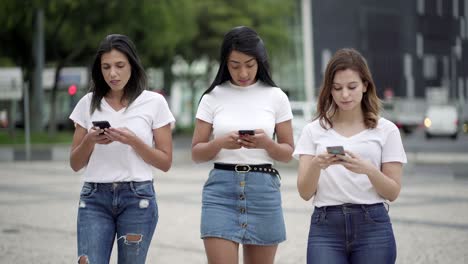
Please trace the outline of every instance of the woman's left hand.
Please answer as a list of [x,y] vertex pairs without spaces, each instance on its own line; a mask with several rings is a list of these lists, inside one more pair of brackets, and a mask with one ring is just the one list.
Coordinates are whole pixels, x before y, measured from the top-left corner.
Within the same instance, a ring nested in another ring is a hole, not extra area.
[[360,174],[369,174],[371,170],[375,169],[375,167],[370,161],[362,159],[362,158],[355,154],[349,151],[345,150],[345,153],[348,155],[338,157],[341,159],[334,164],[340,164],[342,165],[349,170],[355,173]]
[[123,144],[131,145],[134,141],[136,137],[135,133],[125,127],[119,128],[114,128],[113,127],[106,129],[105,135],[109,136],[107,137],[113,141],[121,142]]
[[238,142],[241,146],[245,148],[252,149],[256,148],[263,149],[268,148],[266,147],[274,141],[269,137],[267,135],[264,131],[263,129],[256,129],[254,135],[247,135],[239,136]]

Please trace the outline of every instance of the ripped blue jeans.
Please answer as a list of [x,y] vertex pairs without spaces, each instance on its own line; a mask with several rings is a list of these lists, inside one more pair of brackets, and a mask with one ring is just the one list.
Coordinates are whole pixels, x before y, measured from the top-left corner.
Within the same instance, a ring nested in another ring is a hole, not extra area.
[[114,242],[117,238],[118,252],[118,264],[141,264],[145,263],[148,249],[158,221],[158,209],[152,180],[144,182],[91,183],[84,183],[80,194],[80,198],[77,223],[78,255],[78,261],[84,257],[84,263],[96,264],[109,263]]

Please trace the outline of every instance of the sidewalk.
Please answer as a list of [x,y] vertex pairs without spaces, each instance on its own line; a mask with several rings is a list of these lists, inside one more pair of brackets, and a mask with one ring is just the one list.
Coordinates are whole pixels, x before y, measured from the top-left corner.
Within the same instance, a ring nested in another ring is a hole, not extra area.
[[[0,257],[3,263],[52,263],[56,264],[74,263],[76,259],[76,214],[80,189],[79,174],[72,172],[66,162],[0,162],[0,209],[2,213],[0,220],[0,231],[2,235],[0,242]],[[438,167],[429,167],[423,170],[411,168],[405,172],[403,187],[400,198],[389,206],[398,247],[398,264],[407,264],[447,263],[454,264],[468,263],[468,177],[460,179]],[[148,257],[147,263],[166,264],[199,264],[206,263],[202,241],[199,238],[199,233],[202,187],[211,166],[207,164],[195,165],[191,163],[182,163],[190,153],[176,152],[174,166],[167,174],[155,170],[155,187],[157,192],[160,218]],[[283,204],[288,240],[280,245],[275,264],[305,264],[306,245],[310,216],[312,209],[311,204],[300,199],[296,189],[296,169],[289,166],[278,166],[282,176],[282,190]],[[114,251],[112,263],[116,263]]]

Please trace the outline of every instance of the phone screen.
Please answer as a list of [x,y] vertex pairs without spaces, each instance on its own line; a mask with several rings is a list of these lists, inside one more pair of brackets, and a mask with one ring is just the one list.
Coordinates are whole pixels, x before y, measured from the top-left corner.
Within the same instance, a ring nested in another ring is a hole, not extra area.
[[[107,121],[92,121],[93,126],[95,127],[99,127],[101,129],[110,128],[111,126],[109,122]],[[100,135],[104,134],[103,132],[98,135]]]
[[328,148],[327,146],[327,151],[329,154],[340,155],[345,155],[344,149],[343,146],[329,146]]
[[255,135],[255,131],[253,130],[240,130],[238,131],[239,135]]

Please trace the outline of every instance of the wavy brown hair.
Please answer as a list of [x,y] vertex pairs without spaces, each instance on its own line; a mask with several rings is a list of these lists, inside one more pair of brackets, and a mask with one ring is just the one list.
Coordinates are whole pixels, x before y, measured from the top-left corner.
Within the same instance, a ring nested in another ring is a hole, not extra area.
[[317,104],[317,114],[315,119],[319,119],[321,126],[325,129],[333,128],[332,118],[336,115],[338,108],[334,101],[331,93],[333,86],[333,82],[336,72],[349,69],[353,70],[359,74],[363,84],[367,84],[367,90],[363,95],[361,106],[363,111],[365,127],[370,128],[376,128],[381,108],[381,102],[376,93],[376,87],[369,68],[365,59],[356,49],[345,48],[337,51],[329,62],[326,69]]

